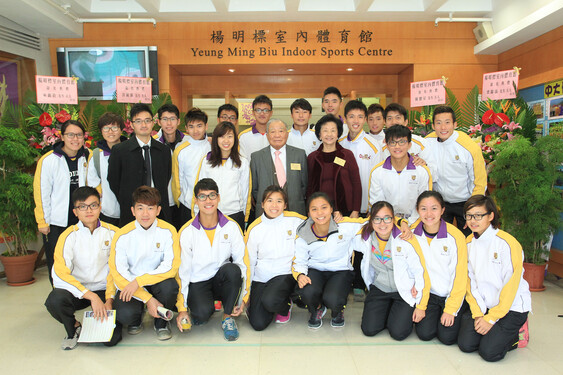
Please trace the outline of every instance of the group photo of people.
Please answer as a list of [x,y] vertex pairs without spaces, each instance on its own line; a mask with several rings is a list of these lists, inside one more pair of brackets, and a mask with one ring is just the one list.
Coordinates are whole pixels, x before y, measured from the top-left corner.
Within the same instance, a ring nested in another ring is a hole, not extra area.
[[[108,320],[108,311],[115,310],[116,322],[112,337],[103,345],[112,347],[149,328],[161,342],[203,327],[214,314],[220,315],[224,340],[235,341],[246,332],[236,324],[246,318],[252,330],[265,332],[272,325],[296,326],[291,314],[302,310],[308,317],[306,330],[345,329],[353,325],[346,307],[351,302],[362,305],[359,329],[367,337],[387,335],[399,342],[414,334],[421,341],[437,340],[444,345],[457,345],[462,352],[477,352],[486,361],[499,361],[514,349],[525,347],[529,340],[528,315],[531,311],[531,293],[523,275],[523,250],[517,239],[500,228],[500,211],[487,190],[487,172],[482,150],[465,132],[457,130],[456,112],[448,105],[435,106],[431,120],[432,132],[424,137],[412,133],[407,109],[399,103],[367,105],[356,99],[344,101],[340,89],[330,86],[323,91],[321,119],[311,124],[313,105],[302,97],[290,104],[291,124],[276,118],[271,98],[260,94],[252,102],[253,125],[239,132],[239,109],[230,103],[219,106],[215,114],[193,107],[182,117],[177,105],[165,103],[154,114],[149,104],[133,104],[126,119],[108,111],[98,119],[101,138],[92,149],[85,147],[85,126],[78,120],[67,120],[61,127],[61,141],[39,159],[33,182],[37,228],[44,238],[46,260],[52,289],[44,303],[49,314],[64,327],[63,351],[76,348],[82,327],[77,311],[90,307],[96,319]],[[134,131],[128,138],[123,128],[128,119]],[[216,114],[217,124],[211,132],[208,122]]]

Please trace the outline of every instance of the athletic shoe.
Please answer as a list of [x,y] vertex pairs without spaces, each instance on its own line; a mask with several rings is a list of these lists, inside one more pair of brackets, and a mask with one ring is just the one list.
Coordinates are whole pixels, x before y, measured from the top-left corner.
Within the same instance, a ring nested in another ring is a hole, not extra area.
[[325,306],[321,306],[321,307],[311,314],[310,318],[308,322],[308,327],[312,329],[319,329],[322,325],[322,319],[326,313],[327,309]]
[[366,297],[365,291],[363,289],[355,288],[353,289],[354,301],[357,302],[364,302]]
[[519,333],[518,348],[522,348],[526,347],[529,341],[529,333],[528,320],[526,320],[526,321],[522,327],[520,328]]
[[215,312],[219,312],[223,309],[222,304],[222,302],[220,301],[214,301],[214,306]]
[[143,330],[143,326],[142,322],[138,325],[129,325],[127,328],[127,330],[128,334],[132,335],[136,335],[142,332]]
[[154,327],[155,330],[157,335],[157,339],[161,341],[164,341],[169,339],[173,336],[172,335],[169,322],[166,322],[166,323],[165,327],[161,328],[158,328]]
[[275,323],[282,324],[288,323],[290,321],[291,317],[291,312],[293,304],[294,303],[290,302],[290,307],[288,311],[287,315],[283,316],[285,315],[276,314],[275,319]]
[[337,316],[332,318],[331,321],[331,326],[334,328],[344,327],[345,323],[345,321],[343,311],[340,311]]
[[61,347],[63,350],[70,350],[74,349],[77,345],[79,336],[80,336],[82,326],[80,324],[79,326],[75,328],[75,331],[73,337],[69,338],[68,336],[64,338],[62,342]]
[[238,329],[235,320],[231,317],[226,317],[222,322],[222,327],[224,334],[224,338],[228,341],[234,341],[238,339],[239,335]]

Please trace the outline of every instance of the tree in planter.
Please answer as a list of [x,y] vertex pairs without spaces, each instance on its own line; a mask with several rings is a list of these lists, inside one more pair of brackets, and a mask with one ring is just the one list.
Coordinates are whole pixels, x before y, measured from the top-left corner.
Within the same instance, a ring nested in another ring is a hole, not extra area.
[[15,128],[0,126],[0,231],[5,240],[12,236],[14,240],[12,244],[6,241],[8,249],[4,255],[11,256],[18,256],[27,255],[27,244],[37,238],[37,226],[34,215],[33,184],[33,176],[25,171],[32,165],[39,154],[37,150],[29,146],[27,138],[21,128]]
[[519,136],[498,146],[498,150],[490,176],[497,186],[493,196],[501,210],[501,225],[503,229],[514,236],[521,244],[524,250],[525,262],[536,264],[545,263],[545,257],[549,250],[545,246],[551,234],[555,232],[560,226],[560,214],[563,209],[563,202],[560,192],[554,188],[557,177],[557,168],[563,161],[563,142],[559,139],[551,136],[540,138],[533,146],[528,139]]

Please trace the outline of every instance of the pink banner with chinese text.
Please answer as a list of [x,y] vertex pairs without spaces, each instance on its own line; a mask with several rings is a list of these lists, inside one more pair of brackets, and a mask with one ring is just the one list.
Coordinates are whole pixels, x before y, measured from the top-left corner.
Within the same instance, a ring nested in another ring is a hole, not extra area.
[[152,79],[148,78],[130,77],[122,77],[118,76],[116,79],[116,86],[117,102],[122,103],[152,103]]
[[516,70],[508,70],[504,71],[501,71],[489,73],[484,73],[483,78],[482,101],[489,99],[495,100],[506,99],[512,99],[516,97],[516,93],[515,86],[517,90],[518,84],[519,76]]
[[78,104],[78,100],[77,83],[76,78],[68,77],[47,76],[37,75],[35,77],[36,85],[37,103],[50,104]]
[[443,79],[432,80],[415,82],[411,82],[410,91],[410,107],[419,107],[446,103],[446,96],[444,83]]

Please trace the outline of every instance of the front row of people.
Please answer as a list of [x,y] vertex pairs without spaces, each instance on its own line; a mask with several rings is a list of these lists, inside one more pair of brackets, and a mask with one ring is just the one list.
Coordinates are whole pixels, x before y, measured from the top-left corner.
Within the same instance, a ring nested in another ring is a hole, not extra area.
[[416,207],[420,220],[408,230],[404,219],[397,219],[391,204],[381,200],[373,205],[368,219],[333,219],[333,205],[329,196],[321,192],[313,193],[308,202],[308,218],[288,211],[286,191],[276,186],[267,187],[262,198],[263,214],[250,225],[245,236],[235,221],[217,209],[221,198],[215,180],[204,178],[193,188],[199,213],[176,233],[173,226],[157,218],[160,210],[160,195],[156,189],[142,186],[133,193],[131,210],[135,220],[120,229],[99,220],[101,210],[99,193],[91,187],[79,187],[72,195],[73,212],[80,221],[63,232],[55,250],[55,264],[52,271],[54,287],[45,304],[52,316],[63,324],[67,333],[61,347],[67,350],[76,347],[81,328],[74,315],[75,311],[91,305],[95,318],[107,319],[107,310],[115,308],[117,321],[112,339],[104,345],[113,346],[121,340],[123,325],[131,335],[142,331],[144,309],[154,318],[154,328],[159,341],[172,337],[170,323],[159,315],[160,307],[178,311],[176,322],[181,332],[207,322],[215,310],[214,300],[223,302],[222,327],[226,341],[236,340],[239,334],[234,318],[245,311],[254,330],[263,330],[273,322],[288,323],[293,303],[305,305],[310,312],[309,329],[320,329],[327,310],[331,312],[331,327],[345,326],[344,312],[353,277],[353,250],[363,253],[361,273],[368,290],[360,325],[365,336],[374,336],[386,328],[395,340],[404,340],[414,330],[422,341],[436,338],[447,346],[456,343],[465,352],[477,351],[486,361],[502,360],[508,351],[527,343],[527,315],[531,308],[531,296],[523,276],[521,246],[513,237],[499,229],[498,210],[491,199],[482,195],[471,196],[464,208],[465,217],[473,234],[465,239],[459,229],[441,219],[446,206],[439,192],[427,191],[418,196]]

